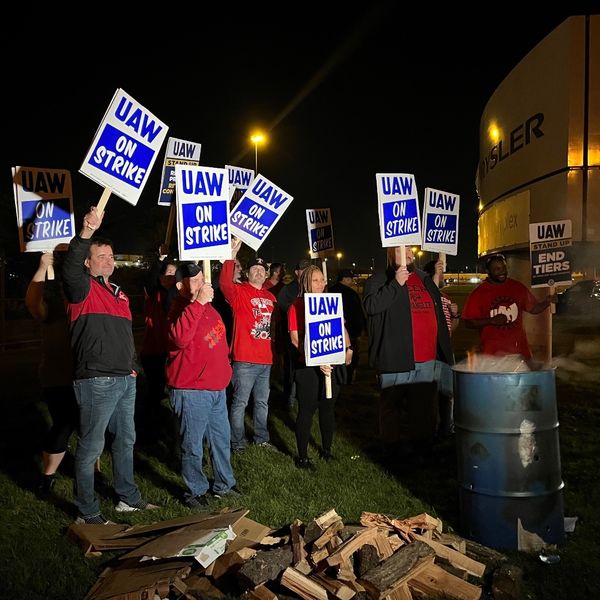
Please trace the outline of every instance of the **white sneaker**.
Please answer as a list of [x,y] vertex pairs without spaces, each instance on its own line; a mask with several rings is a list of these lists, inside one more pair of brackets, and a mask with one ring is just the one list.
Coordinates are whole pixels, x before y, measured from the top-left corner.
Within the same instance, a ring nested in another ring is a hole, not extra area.
[[136,505],[130,505],[121,500],[115,507],[115,512],[132,512],[142,510],[151,510],[160,508],[159,506],[149,503],[144,500],[140,500]]

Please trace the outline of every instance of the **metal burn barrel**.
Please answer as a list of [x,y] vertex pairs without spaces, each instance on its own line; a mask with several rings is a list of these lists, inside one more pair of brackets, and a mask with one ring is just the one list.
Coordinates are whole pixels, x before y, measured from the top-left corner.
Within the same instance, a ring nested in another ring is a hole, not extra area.
[[457,366],[454,370],[455,395],[454,414],[458,460],[458,477],[460,488],[460,505],[463,534],[470,539],[493,548],[518,549],[518,519],[526,531],[535,533],[546,543],[559,544],[564,541],[564,513],[562,492],[564,485],[562,481],[555,388],[555,374],[553,369],[522,372],[476,372],[464,370]]

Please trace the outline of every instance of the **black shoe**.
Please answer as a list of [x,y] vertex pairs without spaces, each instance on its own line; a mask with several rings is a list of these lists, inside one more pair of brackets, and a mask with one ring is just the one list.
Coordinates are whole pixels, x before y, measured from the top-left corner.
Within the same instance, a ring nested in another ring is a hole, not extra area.
[[212,494],[214,498],[237,497],[242,496],[242,493],[237,486],[234,486],[225,492],[214,492],[213,490]]
[[236,448],[232,448],[231,453],[235,455],[241,455],[245,453],[246,449],[245,447],[234,447]]
[[55,485],[56,479],[56,475],[52,474],[48,475],[44,474],[42,476],[39,488],[43,493],[51,493]]
[[207,494],[202,494],[204,495],[199,495],[187,498],[185,501],[186,507],[193,509],[204,509],[208,507],[209,503],[209,498]]
[[309,458],[300,458],[296,459],[296,466],[301,469],[312,470],[314,470],[314,466],[312,462],[311,462]]
[[329,462],[335,459],[333,455],[330,451],[326,451],[324,450],[320,452],[320,458],[326,462]]
[[83,516],[81,515],[77,517],[75,523],[78,524],[107,525],[110,524],[115,524],[114,522],[107,519],[100,513],[92,516]]

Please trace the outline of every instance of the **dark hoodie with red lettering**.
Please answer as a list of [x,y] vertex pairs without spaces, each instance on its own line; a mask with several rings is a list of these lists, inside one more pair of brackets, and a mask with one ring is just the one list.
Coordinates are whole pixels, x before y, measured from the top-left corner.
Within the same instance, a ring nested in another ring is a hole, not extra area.
[[68,301],[68,314],[74,365],[74,379],[85,379],[94,377],[119,376],[129,375],[137,369],[129,300],[119,287],[107,281],[102,277],[92,277],[85,267],[84,262],[88,255],[91,241],[77,236],[71,240],[68,253],[64,261],[62,274],[65,294]]

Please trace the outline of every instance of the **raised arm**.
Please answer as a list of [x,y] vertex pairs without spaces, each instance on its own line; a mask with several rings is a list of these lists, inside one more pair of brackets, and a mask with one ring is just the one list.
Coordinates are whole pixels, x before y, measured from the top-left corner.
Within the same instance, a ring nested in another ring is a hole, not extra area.
[[99,213],[93,205],[83,219],[83,225],[79,234],[72,239],[65,259],[62,272],[65,294],[69,302],[74,303],[78,303],[84,300],[89,292],[90,286],[89,275],[86,270],[84,263],[88,255],[90,244],[90,239],[95,231],[100,227],[104,213]]
[[41,322],[46,320],[48,313],[48,307],[43,295],[44,291],[46,276],[49,267],[54,264],[54,256],[49,251],[41,254],[39,265],[30,282],[26,291],[25,302],[27,308],[34,319]]
[[384,312],[397,301],[399,297],[408,301],[408,293],[405,284],[409,274],[405,268],[400,267],[393,279],[387,280],[384,275],[374,275],[367,280],[363,296],[363,303],[367,315],[375,315]]

